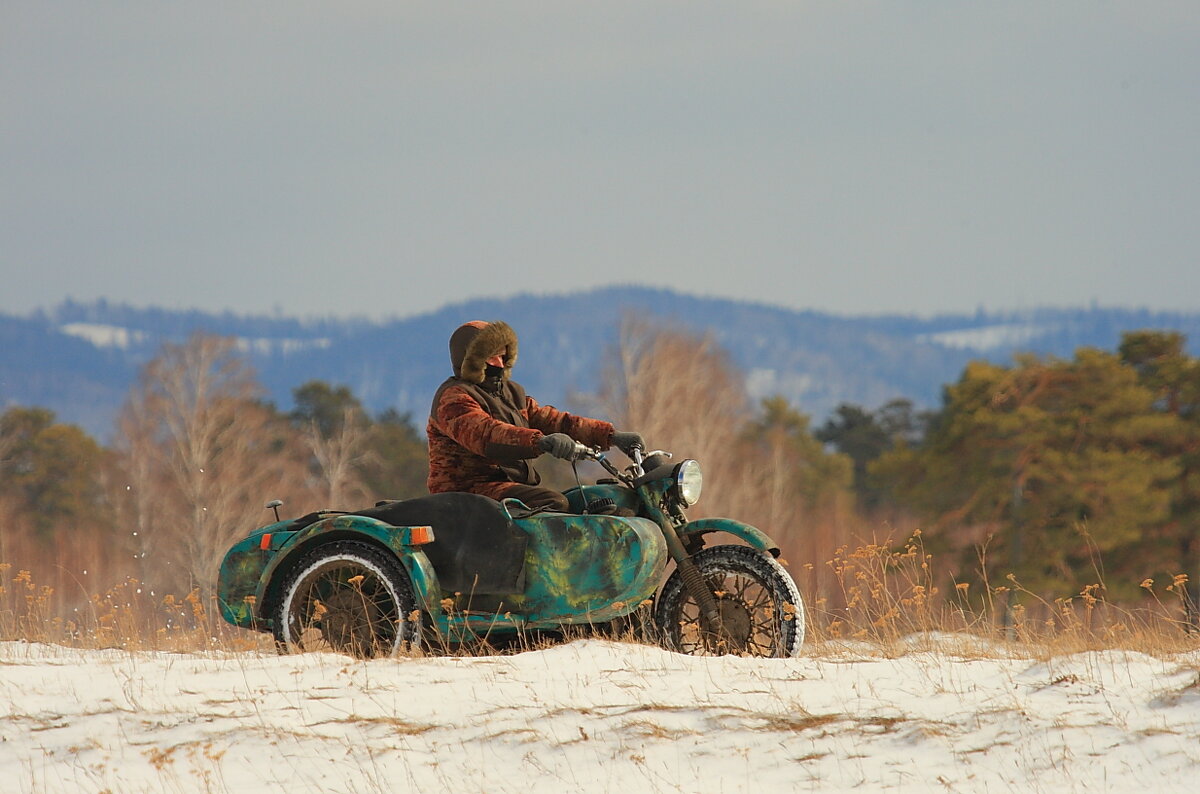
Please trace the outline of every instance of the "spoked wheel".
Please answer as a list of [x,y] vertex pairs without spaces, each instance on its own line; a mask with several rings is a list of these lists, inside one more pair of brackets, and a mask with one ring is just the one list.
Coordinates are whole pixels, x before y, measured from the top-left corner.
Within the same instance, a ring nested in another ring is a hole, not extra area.
[[768,657],[791,657],[797,655],[804,638],[805,618],[803,602],[790,576],[770,555],[745,546],[718,546],[702,550],[693,557],[703,579],[714,594],[719,620],[716,626],[705,625],[698,605],[687,592],[679,572],[673,573],[664,586],[656,604],[655,619],[667,648],[692,655],[733,655]]
[[281,597],[274,611],[275,638],[281,650],[286,652],[329,651],[365,658],[396,655],[419,647],[421,634],[420,614],[407,574],[393,556],[371,545],[356,541],[340,541],[322,545],[304,555],[284,581]]

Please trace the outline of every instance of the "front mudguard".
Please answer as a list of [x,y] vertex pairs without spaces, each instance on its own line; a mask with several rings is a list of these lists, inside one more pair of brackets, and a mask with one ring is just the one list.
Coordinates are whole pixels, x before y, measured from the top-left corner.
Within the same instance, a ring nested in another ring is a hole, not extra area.
[[724,532],[735,536],[757,550],[767,552],[777,559],[780,554],[780,549],[773,539],[754,526],[728,518],[704,518],[689,522],[678,530],[682,539],[688,536],[697,536],[713,532]]

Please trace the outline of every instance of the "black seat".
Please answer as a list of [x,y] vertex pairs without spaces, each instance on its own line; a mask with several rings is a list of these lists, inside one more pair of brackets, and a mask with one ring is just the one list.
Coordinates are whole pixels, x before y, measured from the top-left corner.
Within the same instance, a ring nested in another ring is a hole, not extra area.
[[377,519],[394,526],[432,526],[435,538],[434,542],[422,547],[433,566],[443,590],[468,596],[476,594],[503,595],[523,592],[524,586],[524,564],[528,535],[514,524],[500,503],[488,497],[466,493],[444,493],[406,500],[381,503],[374,507],[349,513]]

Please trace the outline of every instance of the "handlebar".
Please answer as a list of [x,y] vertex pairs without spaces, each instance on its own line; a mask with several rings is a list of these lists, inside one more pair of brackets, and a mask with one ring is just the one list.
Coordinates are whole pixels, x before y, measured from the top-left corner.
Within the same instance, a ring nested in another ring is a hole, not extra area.
[[584,460],[590,460],[598,462],[611,474],[622,479],[626,477],[633,479],[640,477],[644,474],[643,464],[645,457],[641,448],[637,447],[632,448],[629,456],[633,463],[628,469],[626,474],[622,475],[615,465],[602,453],[591,447],[576,441],[572,454],[571,460],[575,461]]
[[661,465],[659,458],[673,458],[672,453],[657,448],[646,453],[640,446],[632,447],[627,455],[632,462],[623,472],[608,458],[607,453],[602,453],[597,449],[574,440],[570,459],[574,469],[574,461],[589,460],[597,462],[611,475],[629,487],[636,487],[636,483],[647,474],[644,467],[647,460],[655,459],[655,465]]
[[597,460],[600,454],[594,449],[575,440],[571,460]]

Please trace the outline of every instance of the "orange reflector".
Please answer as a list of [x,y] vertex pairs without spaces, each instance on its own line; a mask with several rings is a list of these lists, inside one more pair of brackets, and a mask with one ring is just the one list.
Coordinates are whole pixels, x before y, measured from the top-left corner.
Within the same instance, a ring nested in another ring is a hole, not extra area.
[[269,550],[271,542],[272,537],[272,533],[266,533],[261,537],[260,546],[260,550]]
[[410,528],[410,545],[421,545],[431,543],[433,539],[432,527],[428,526],[417,526]]

